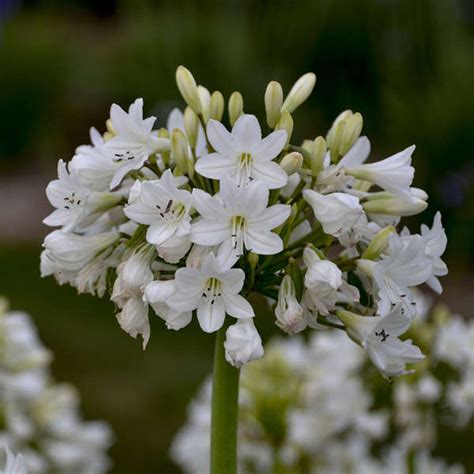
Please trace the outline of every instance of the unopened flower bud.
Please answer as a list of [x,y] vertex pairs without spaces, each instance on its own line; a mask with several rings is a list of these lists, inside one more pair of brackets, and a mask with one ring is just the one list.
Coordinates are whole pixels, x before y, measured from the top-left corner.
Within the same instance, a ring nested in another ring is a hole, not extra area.
[[361,258],[363,259],[374,260],[383,252],[384,252],[388,245],[388,241],[390,234],[396,231],[393,226],[388,226],[378,232],[362,255]]
[[196,113],[189,107],[187,107],[184,112],[184,126],[186,133],[190,146],[194,149],[196,145],[199,125],[199,119]]
[[107,132],[109,132],[112,136],[116,134],[116,133],[113,127],[111,119],[109,117],[106,122],[106,126]]
[[188,162],[189,160],[188,145],[185,134],[179,129],[174,129],[172,133],[171,140],[171,149],[176,163],[176,167],[184,174],[188,174]]
[[230,325],[226,331],[226,339],[224,343],[225,351],[225,357],[228,363],[238,368],[251,361],[262,357],[264,352],[261,339],[252,319],[238,319],[237,323]]
[[282,86],[276,81],[271,81],[268,85],[266,89],[264,101],[265,101],[265,105],[267,122],[270,128],[274,128],[278,122],[280,116],[283,100],[283,93]]
[[308,98],[312,91],[315,85],[316,81],[316,75],[313,73],[306,73],[298,79],[291,89],[282,106],[281,111],[291,113],[298,107]]
[[224,111],[225,104],[224,103],[224,97],[220,91],[214,91],[211,97],[210,102],[210,118],[219,121],[222,119]]
[[255,269],[257,264],[258,264],[259,256],[253,252],[249,252],[248,257],[248,261],[251,268],[251,269]]
[[297,300],[296,295],[295,285],[292,279],[288,274],[283,279],[281,283],[278,295],[278,302],[275,309],[276,325],[289,334],[295,334],[303,330],[307,326],[304,316],[303,308]]
[[287,141],[285,146],[289,146],[288,145],[290,141],[293,130],[293,125],[294,125],[292,116],[287,112],[282,112],[280,119],[277,124],[275,128],[277,130],[285,130],[287,133]]
[[202,111],[200,99],[197,86],[194,78],[191,72],[187,68],[183,66],[178,66],[176,73],[176,80],[178,88],[183,98],[188,105],[198,114]]
[[370,200],[364,203],[363,207],[366,213],[383,214],[398,216],[408,216],[415,215],[423,211],[427,208],[428,204],[424,201],[415,197],[410,201],[394,196],[392,197]]
[[[342,141],[346,124],[345,120],[340,120],[336,125],[333,132],[329,146],[331,151],[331,157],[333,162],[339,161],[340,156],[339,150],[342,145]],[[329,145],[329,139],[328,142]]]
[[285,171],[289,176],[293,174],[301,169],[303,162],[303,156],[298,152],[293,152],[288,154],[284,157],[280,163],[280,165]]
[[316,177],[322,168],[324,160],[327,150],[326,143],[325,139],[321,136],[320,136],[315,139],[311,148],[311,166],[312,176]]
[[203,86],[198,86],[198,93],[200,98],[201,106],[201,111],[204,122],[206,123],[209,121],[210,117],[210,102],[211,98],[209,90]]
[[361,113],[356,113],[347,119],[344,129],[341,141],[339,145],[339,155],[344,156],[352,147],[359,137],[362,130],[363,124],[363,119]]
[[231,126],[233,126],[237,120],[243,113],[243,100],[242,96],[239,92],[235,91],[230,95],[228,106],[228,110],[229,118]]

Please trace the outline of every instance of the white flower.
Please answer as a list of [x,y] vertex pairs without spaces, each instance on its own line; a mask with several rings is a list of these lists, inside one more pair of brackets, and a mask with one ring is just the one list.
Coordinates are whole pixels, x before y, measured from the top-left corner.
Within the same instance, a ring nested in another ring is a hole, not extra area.
[[268,207],[269,192],[268,188],[264,183],[255,181],[243,187],[239,187],[236,183],[225,177],[221,182],[221,189],[218,196],[212,196],[199,189],[193,189],[194,205],[203,218],[192,224],[191,240],[197,244],[209,246],[222,244],[218,255],[232,255],[232,265],[242,255],[244,248],[257,254],[270,255],[283,251],[283,243],[280,237],[270,231],[285,222],[291,213],[291,206],[279,204]]
[[140,188],[140,196],[124,209],[125,215],[135,222],[149,226],[147,230],[146,238],[149,243],[159,246],[165,243],[173,236],[180,237],[186,236],[190,230],[190,218],[189,213],[192,203],[192,195],[187,191],[178,189],[176,183],[170,170],[167,170],[159,181],[149,182],[142,182]]
[[55,264],[65,271],[79,271],[98,254],[116,242],[119,237],[119,232],[108,232],[91,236],[82,236],[57,230],[47,235],[44,241],[43,246],[50,254]]
[[349,335],[359,342],[366,350],[371,360],[386,377],[397,376],[407,373],[405,367],[407,363],[413,363],[422,360],[424,356],[418,347],[413,345],[411,340],[401,341],[398,337],[408,329],[412,320],[401,312],[402,305],[398,304],[385,316],[361,316],[345,311],[340,311],[336,314],[346,326]]
[[364,164],[354,167],[348,167],[353,163],[346,163],[346,172],[360,179],[369,181],[394,194],[408,200],[412,200],[412,194],[410,190],[410,185],[412,184],[414,176],[414,169],[411,165],[413,151],[415,150],[415,146],[410,146],[404,150],[383,160],[374,163]]
[[166,302],[175,294],[176,288],[175,280],[168,280],[166,281],[154,281],[148,284],[145,289],[144,300],[151,305],[157,315],[164,320],[168,329],[177,330],[181,329],[189,324],[192,318],[192,311],[179,312],[172,309]]
[[295,334],[303,330],[307,324],[304,318],[303,309],[297,300],[296,296],[295,287],[293,280],[290,275],[286,275],[281,282],[278,294],[278,302],[275,309],[275,314],[277,319],[276,324],[284,331],[291,334]]
[[7,446],[4,447],[6,456],[6,463],[3,469],[1,470],[2,474],[28,474],[28,469],[24,458],[22,454],[18,454],[15,456],[10,450]]
[[152,129],[155,121],[155,117],[150,117],[143,120],[143,99],[136,99],[130,106],[127,114],[117,103],[112,105],[110,111],[110,118],[113,130],[117,134],[106,142],[104,147],[110,154],[113,160],[121,164],[113,176],[110,187],[112,189],[119,185],[128,172],[141,168],[149,156],[158,152],[169,150],[170,147],[168,139],[158,138],[157,134],[152,133]]
[[431,267],[430,262],[426,257],[424,252],[425,246],[423,240],[419,235],[415,235],[407,237],[401,237],[396,234],[391,234],[389,238],[389,247],[388,254],[375,264],[373,272],[373,276],[378,289],[379,302],[378,307],[379,314],[384,315],[394,306],[401,301],[405,302],[407,310],[413,309],[412,315],[415,316],[415,306],[410,288],[421,284],[426,281],[431,274]]
[[73,157],[69,165],[69,169],[77,172],[81,184],[87,188],[96,191],[106,191],[108,190],[113,177],[118,169],[122,166],[120,162],[114,161],[110,155],[104,148],[104,139],[95,128],[90,128],[90,135],[93,146],[89,145],[82,145],[77,148]]
[[166,302],[170,307],[179,312],[191,311],[197,309],[198,322],[203,330],[210,333],[218,330],[223,324],[226,313],[236,318],[250,318],[254,316],[254,312],[247,300],[238,294],[242,290],[245,277],[244,271],[240,269],[230,269],[224,266],[213,254],[209,254],[204,260],[200,269],[194,268],[180,268],[175,273],[176,293]]
[[260,125],[255,116],[243,114],[239,117],[230,134],[221,123],[214,120],[210,120],[207,127],[207,133],[209,141],[216,152],[201,158],[196,162],[196,171],[204,177],[221,180],[225,175],[230,176],[241,185],[247,184],[252,180],[260,180],[266,183],[270,189],[281,188],[287,183],[288,177],[285,171],[276,163],[272,161],[282,150],[286,144],[287,136],[286,132],[282,130],[275,131],[262,140]]
[[224,343],[225,351],[225,357],[228,362],[235,367],[239,368],[243,365],[262,357],[264,352],[261,339],[254,325],[253,320],[249,319],[243,319],[230,326],[226,331],[226,339]]
[[309,308],[317,310],[321,315],[328,315],[331,310],[333,310],[338,301],[358,301],[359,297],[358,290],[344,281],[341,270],[332,262],[328,260],[321,260],[314,250],[305,247],[303,254],[303,259],[308,270],[305,275],[305,286],[307,289],[305,301]]
[[327,195],[320,194],[313,190],[306,189],[302,192],[304,198],[312,208],[316,218],[321,224],[325,233],[336,236],[351,230],[358,222],[364,214],[358,198],[354,196],[338,192]]
[[148,305],[143,302],[141,298],[129,298],[123,305],[121,311],[116,316],[117,319],[122,329],[135,339],[137,335],[141,335],[143,340],[143,349],[145,349],[150,336],[150,329],[148,315]]
[[85,188],[80,182],[77,171],[72,168],[69,173],[65,163],[61,160],[58,161],[58,179],[50,182],[46,189],[46,194],[52,206],[57,209],[42,221],[47,225],[52,226],[62,226],[65,231],[72,230],[76,227],[87,225],[94,221],[99,215],[114,206],[121,200],[121,196],[115,193],[91,191]]
[[437,277],[440,276],[445,276],[448,272],[447,266],[440,257],[442,256],[446,248],[447,242],[447,238],[441,222],[441,215],[438,211],[434,218],[433,225],[430,230],[424,223],[421,227],[421,236],[425,244],[425,253],[432,265],[432,274],[426,282],[432,289],[438,293],[442,293],[442,287]]

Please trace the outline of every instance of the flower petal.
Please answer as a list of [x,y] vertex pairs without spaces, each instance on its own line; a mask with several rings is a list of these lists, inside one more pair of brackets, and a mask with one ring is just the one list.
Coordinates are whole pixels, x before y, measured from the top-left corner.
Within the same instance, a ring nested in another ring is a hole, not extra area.
[[226,129],[222,123],[215,120],[211,119],[207,126],[207,135],[210,143],[215,150],[220,154],[225,156],[229,156],[236,155],[238,151],[235,145],[235,141],[233,135]]
[[255,161],[261,162],[273,160],[282,150],[286,143],[287,137],[287,132],[284,130],[278,130],[273,132],[263,139],[256,149],[251,153]]
[[247,219],[248,224],[251,228],[251,229],[256,231],[261,230],[270,230],[275,228],[284,223],[288,218],[291,212],[291,206],[280,204],[271,206],[266,209],[260,214],[256,216],[253,216]]
[[194,206],[201,216],[209,219],[224,218],[226,214],[225,213],[223,207],[218,200],[202,190],[194,188],[192,193]]
[[219,244],[229,237],[231,232],[230,222],[226,222],[221,220],[210,219],[204,218],[194,223],[191,227],[191,242],[208,246]]
[[239,151],[254,152],[252,151],[261,144],[261,129],[257,119],[254,115],[244,114],[237,119],[232,130],[232,137],[239,147]]
[[217,153],[212,153],[198,159],[195,165],[195,170],[202,176],[214,179],[220,179],[225,175],[231,176],[237,171],[237,163],[235,158],[230,157]]
[[254,310],[248,301],[240,295],[232,294],[228,293],[224,290],[223,296],[225,307],[225,311],[231,316],[238,318],[251,318],[255,316]]
[[269,161],[270,162],[261,163],[257,162],[253,163],[252,170],[252,177],[256,179],[260,180],[266,183],[270,189],[277,189],[285,186],[288,180],[288,176],[284,170],[276,163]]
[[146,238],[149,243],[156,245],[161,245],[167,240],[175,233],[176,229],[176,225],[164,222],[156,222],[147,229]]
[[279,253],[283,250],[283,242],[281,238],[277,235],[269,231],[254,231],[249,229],[246,233],[245,238],[245,245],[248,250],[258,254],[265,255],[271,255]]
[[197,316],[200,326],[205,332],[210,333],[214,332],[221,328],[224,322],[225,316],[225,309],[222,297],[218,297],[214,301],[209,298],[201,300],[197,309]]

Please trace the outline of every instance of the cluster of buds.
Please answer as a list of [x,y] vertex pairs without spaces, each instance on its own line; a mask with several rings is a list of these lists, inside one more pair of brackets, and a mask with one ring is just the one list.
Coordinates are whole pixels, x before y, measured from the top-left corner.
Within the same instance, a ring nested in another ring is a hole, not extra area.
[[[452,459],[451,446],[456,443],[467,444],[474,425],[474,378],[472,367],[474,348],[474,321],[467,322],[439,305],[428,313],[428,305],[420,298],[419,316],[412,330],[413,338],[426,349],[427,357],[417,365],[416,374],[395,379],[393,384],[387,384],[369,368],[363,350],[336,329],[314,332],[307,341],[300,337],[272,340],[266,345],[266,357],[242,369],[239,402],[239,472],[264,474],[277,472],[358,473],[441,473],[460,474],[471,471],[460,465],[449,466],[442,456]],[[205,383],[188,408],[188,421],[177,434],[171,448],[171,456],[186,474],[197,474],[209,471],[209,438],[211,415],[211,380]],[[450,433],[450,446],[445,446],[445,431]]]
[[326,135],[293,143],[294,114],[311,93],[317,78],[311,72],[300,77],[285,97],[282,86],[276,81],[269,82],[264,95],[267,131],[262,137],[262,126],[256,116],[245,113],[243,95],[234,91],[227,103],[229,127],[223,123],[226,104],[222,94],[197,84],[191,72],[181,65],[176,72],[177,85],[187,105],[184,112],[174,109],[163,128],[154,129],[155,117],[143,118],[143,99],[137,99],[126,111],[114,103],[103,134],[91,129],[92,144],[80,146],[69,163],[58,162],[58,178],[48,185],[47,196],[56,210],[43,222],[60,228],[46,236],[41,261],[42,276],[54,275],[59,283],[69,283],[81,291],[101,296],[108,292],[118,308],[117,318],[121,327],[132,336],[142,335],[144,348],[150,336],[149,307],[164,320],[168,329],[179,330],[191,322],[194,314],[202,330],[211,334],[227,324],[226,316],[238,320],[227,329],[226,358],[236,368],[264,354],[257,328],[258,320],[248,298],[250,294],[261,294],[276,302],[276,325],[289,334],[308,328],[339,327],[365,348],[374,363],[386,377],[400,375],[406,372],[406,364],[422,359],[420,348],[398,338],[408,329],[417,313],[413,288],[426,283],[440,293],[439,277],[448,273],[441,258],[447,242],[439,213],[432,227],[423,226],[420,235],[396,229],[401,217],[417,214],[427,208],[427,193],[412,186],[415,171],[411,164],[414,145],[383,160],[367,163],[371,142],[362,134],[363,116],[348,110],[338,116]]
[[[37,335],[36,330],[29,316],[25,313],[7,310],[6,300],[0,300],[0,410],[2,414],[2,422],[0,428],[0,444],[9,448],[0,452],[0,466],[6,466],[2,472],[9,474],[40,474],[52,472],[59,473],[98,474],[107,472],[110,462],[106,452],[112,442],[112,432],[105,422],[86,422],[81,419],[79,408],[79,396],[74,387],[64,383],[58,384],[53,381],[49,369],[51,354],[42,344]],[[20,455],[14,456],[10,450]]]

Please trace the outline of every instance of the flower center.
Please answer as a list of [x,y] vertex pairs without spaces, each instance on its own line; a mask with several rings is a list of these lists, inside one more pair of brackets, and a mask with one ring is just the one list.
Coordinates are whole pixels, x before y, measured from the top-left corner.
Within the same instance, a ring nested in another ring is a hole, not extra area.
[[75,192],[71,192],[70,196],[63,197],[64,202],[65,200],[64,209],[70,210],[72,206],[73,207],[76,206],[76,207],[81,205],[82,199],[77,197]]
[[135,159],[135,156],[130,152],[132,151],[128,150],[123,153],[114,153],[113,160],[116,162],[129,161]]
[[390,334],[387,334],[384,329],[379,330],[381,331],[375,332],[375,336],[379,337],[381,341],[382,342],[386,342],[384,341],[390,337]]
[[207,281],[204,289],[202,294],[202,298],[206,299],[210,298],[210,304],[213,305],[218,297],[222,296],[221,289],[221,281],[211,276]]
[[159,213],[160,217],[166,221],[176,221],[182,219],[186,212],[186,206],[181,202],[174,202],[171,198],[165,207],[163,207],[157,204],[156,207],[160,212]]
[[238,215],[232,217],[231,224],[231,230],[232,246],[237,255],[240,256],[243,254],[243,239],[245,231],[246,219],[242,216]]
[[240,155],[238,170],[238,181],[240,186],[249,183],[247,182],[253,178],[250,177],[252,166],[252,156],[249,152],[245,152]]

